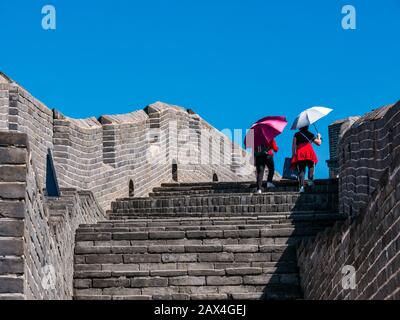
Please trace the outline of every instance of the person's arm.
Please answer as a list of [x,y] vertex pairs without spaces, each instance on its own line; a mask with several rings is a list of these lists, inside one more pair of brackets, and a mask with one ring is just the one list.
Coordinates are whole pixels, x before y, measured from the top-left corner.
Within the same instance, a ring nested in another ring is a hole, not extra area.
[[322,139],[320,133],[318,133],[316,137],[313,141],[317,146],[321,146],[322,142]]
[[293,138],[292,149],[292,156],[293,158],[296,153],[296,137]]
[[275,140],[272,140],[271,147],[274,152],[278,152],[279,149],[277,145]]

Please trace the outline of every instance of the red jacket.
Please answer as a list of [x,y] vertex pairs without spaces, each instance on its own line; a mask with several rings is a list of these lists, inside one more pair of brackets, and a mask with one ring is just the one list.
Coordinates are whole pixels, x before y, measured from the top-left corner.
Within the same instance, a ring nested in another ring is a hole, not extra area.
[[268,152],[268,154],[273,155],[273,151],[276,152],[278,152],[278,148],[279,149],[276,143],[275,139],[273,139],[270,144],[269,147],[271,148]]

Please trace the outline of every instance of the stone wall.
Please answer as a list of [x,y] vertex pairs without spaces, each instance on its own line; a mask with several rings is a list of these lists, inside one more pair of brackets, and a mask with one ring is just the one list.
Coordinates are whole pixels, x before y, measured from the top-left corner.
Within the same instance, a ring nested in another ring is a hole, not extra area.
[[[191,110],[159,102],[150,105],[144,109],[122,115],[104,115],[99,118],[73,119],[65,116],[56,110],[51,110],[30,95],[27,91],[1,73],[0,78],[4,84],[0,84],[0,107],[0,128],[27,133],[31,142],[31,154],[36,167],[40,187],[44,187],[47,149],[52,149],[57,176],[61,187],[92,191],[104,210],[109,209],[111,201],[128,196],[131,180],[134,186],[134,197],[146,196],[153,188],[164,182],[211,182],[215,174],[219,181],[254,180],[254,169],[242,148],[234,143]],[[172,173],[174,165],[177,170],[177,175]]]
[[9,113],[8,122],[9,130],[14,131],[23,132],[27,134],[30,142],[32,157],[38,172],[38,177],[40,185],[44,185],[45,177],[46,157],[48,148],[52,148],[53,126],[53,112],[36,99],[20,86],[16,85],[10,85],[9,94]]
[[359,300],[376,299],[381,300],[385,299],[400,300],[400,152],[397,152],[393,167],[387,169],[372,195],[369,203],[356,218],[349,219],[344,223],[337,223],[335,227],[317,236],[315,241],[301,244],[298,250],[298,262],[300,270],[301,282],[305,298],[314,300],[319,299],[331,300],[344,299]]
[[[314,241],[304,242],[298,247],[298,262],[300,270],[302,288],[306,299],[400,299],[400,238],[400,102],[375,110],[354,122],[339,141],[338,146],[339,180],[339,209],[347,218],[345,222],[337,223],[334,228],[319,235]],[[355,287],[350,290],[341,284],[347,279],[354,280]],[[345,273],[354,270],[356,275]]]
[[0,299],[19,299],[24,297],[24,239],[25,197],[25,190],[26,174],[28,158],[26,139],[26,135],[18,134],[16,135],[3,132],[0,132]]
[[28,139],[26,134],[15,132],[0,132],[0,292],[0,299],[71,299],[73,291],[73,260],[75,237],[75,232],[80,223],[94,223],[105,218],[104,213],[91,192],[78,192],[73,189],[61,189],[62,194],[60,198],[46,198],[40,185],[39,176],[33,162],[33,154],[28,143]]
[[372,194],[376,188],[383,173],[393,161],[394,155],[400,150],[400,100],[398,103],[377,109],[358,119],[343,136],[339,143],[338,150],[339,172],[339,210],[349,216],[356,215],[360,212],[361,208],[367,204]]
[[329,168],[329,174],[330,178],[338,178],[339,174],[338,148],[339,142],[346,132],[360,117],[356,116],[357,117],[350,117],[342,120],[338,120],[333,123],[328,127],[329,135],[329,141],[330,159],[326,161]]
[[9,84],[2,78],[0,73],[0,130],[8,130],[9,103]]

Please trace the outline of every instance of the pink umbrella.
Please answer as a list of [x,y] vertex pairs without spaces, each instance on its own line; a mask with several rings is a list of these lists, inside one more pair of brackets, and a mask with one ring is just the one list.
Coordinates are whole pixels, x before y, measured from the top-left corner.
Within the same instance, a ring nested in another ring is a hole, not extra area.
[[271,142],[275,137],[282,133],[288,123],[285,116],[268,116],[254,123],[248,132],[244,141],[246,148],[255,148],[264,144],[267,142]]

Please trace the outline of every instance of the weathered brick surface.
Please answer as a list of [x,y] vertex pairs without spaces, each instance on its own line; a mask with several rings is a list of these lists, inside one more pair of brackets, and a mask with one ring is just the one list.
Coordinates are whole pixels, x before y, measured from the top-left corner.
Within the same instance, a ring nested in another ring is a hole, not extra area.
[[0,72],[0,131],[4,131],[8,130],[8,126],[9,106],[9,86],[10,86],[8,78]]
[[[242,192],[251,188],[250,183],[178,184],[164,184],[152,192],[149,198],[119,199],[112,204],[112,211],[109,215],[110,220],[95,224],[84,225],[79,228],[76,235],[77,244],[75,252],[75,299],[88,299],[86,291],[91,286],[102,284],[102,292],[93,292],[92,299],[108,295],[113,299],[137,299],[144,296],[153,299],[229,299],[243,298],[292,299],[301,297],[295,247],[296,241],[314,236],[319,230],[329,226],[342,217],[335,213],[337,207],[336,180],[316,181],[315,191],[300,195],[292,190],[295,185],[290,182],[279,182],[275,191],[259,196]],[[234,204],[244,207],[263,203],[274,204],[276,213],[261,209],[258,213],[217,211],[210,210],[208,206],[220,204],[221,208]],[[304,203],[329,203],[332,198],[330,212],[320,205],[312,213],[292,211],[287,207],[287,202],[294,202],[298,210],[304,210]],[[184,210],[171,213],[167,208],[171,205]],[[143,213],[146,208],[157,209],[156,213]],[[130,294],[128,287],[134,287],[141,291]],[[190,204],[197,206],[196,211],[187,211]],[[185,198],[180,195],[181,191],[186,191]],[[131,283],[124,281],[120,279],[130,279]],[[98,279],[108,279],[102,282]]]
[[27,170],[26,166],[27,152],[27,138],[26,134],[18,133],[0,132],[0,146],[2,153],[0,153],[0,299],[10,299],[13,295],[24,296],[24,279],[23,275],[25,266],[23,236],[24,238],[24,227],[25,209],[24,202],[26,191],[26,174]]
[[[350,217],[344,222],[336,224],[334,228],[318,235],[315,241],[302,243],[297,251],[302,287],[306,299],[398,299],[400,287],[400,249],[399,245],[400,225],[400,117],[400,103],[397,104],[376,110],[359,120],[348,131],[339,143],[340,181],[340,209]],[[349,266],[355,269],[355,287],[350,289],[342,284],[347,278],[343,268]]]
[[[66,117],[56,110],[52,111],[39,101],[30,95],[26,90],[3,75],[0,85],[0,130],[15,131],[27,133],[31,141],[31,155],[36,168],[39,185],[44,186],[46,158],[48,148],[52,149],[59,182],[62,187],[92,191],[104,210],[108,209],[111,202],[117,198],[127,197],[130,193],[139,196],[147,195],[152,189],[164,182],[173,182],[175,178],[180,182],[212,181],[215,174],[220,182],[252,178],[254,169],[240,146],[233,143],[224,135],[190,110],[159,102],[153,104],[141,110],[122,115],[104,115],[99,118],[75,119]],[[172,163],[177,163],[177,175],[172,174]],[[131,193],[128,187],[132,184]]]
[[[32,148],[28,147],[27,134],[15,132],[0,132],[0,144],[2,151],[0,158],[0,289],[0,299],[12,298],[39,299],[71,299],[73,284],[73,255],[75,231],[81,223],[93,223],[104,217],[103,212],[90,192],[77,192],[73,190],[62,190],[62,196],[57,199],[46,198],[43,194],[35,167],[32,163],[28,161]],[[43,287],[43,280],[46,275],[46,265],[54,269],[54,277],[48,286]]]
[[338,120],[333,123],[329,126],[329,142],[330,158],[327,162],[329,169],[329,174],[330,178],[337,178],[339,175],[338,151],[338,146],[340,140],[348,129],[353,125],[353,123],[359,119],[359,117],[349,117],[349,118]]
[[390,165],[394,160],[400,149],[400,100],[399,103],[378,109],[357,120],[346,132],[339,142],[337,147],[339,167],[339,210],[348,215],[357,215],[361,209],[368,203],[370,197],[376,188],[383,173]]

